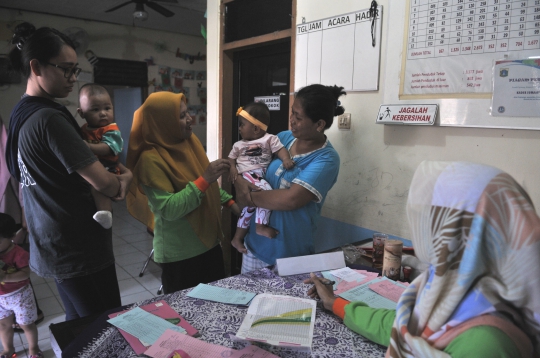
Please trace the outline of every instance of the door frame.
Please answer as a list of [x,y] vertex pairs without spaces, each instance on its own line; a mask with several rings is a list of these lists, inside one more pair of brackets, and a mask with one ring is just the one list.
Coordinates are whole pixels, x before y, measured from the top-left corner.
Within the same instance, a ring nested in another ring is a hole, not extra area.
[[[233,75],[234,65],[233,61],[235,52],[266,45],[271,43],[290,38],[291,46],[289,92],[289,103],[292,104],[294,99],[294,78],[296,19],[297,0],[292,0],[291,19],[291,28],[268,34],[258,36],[236,41],[225,43],[225,5],[235,0],[222,0],[220,7],[220,24],[219,59],[219,91],[218,95],[219,123],[219,158],[226,158],[232,147],[231,127],[233,122]],[[225,263],[225,268],[228,275],[230,274],[231,260],[230,262],[231,252],[230,238],[232,238],[231,225],[231,216],[228,210],[222,212],[222,228],[226,239],[222,244]],[[231,184],[227,179],[221,182],[223,189],[230,193],[231,191]]]

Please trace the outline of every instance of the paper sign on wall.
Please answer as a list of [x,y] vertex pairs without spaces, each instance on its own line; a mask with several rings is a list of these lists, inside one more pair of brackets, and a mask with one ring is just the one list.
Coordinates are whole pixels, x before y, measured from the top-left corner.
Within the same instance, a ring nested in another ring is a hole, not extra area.
[[254,101],[257,102],[261,102],[265,103],[270,111],[279,111],[280,109],[280,96],[257,96],[259,97],[254,97]]
[[376,119],[376,123],[383,124],[396,124],[419,125],[433,125],[437,115],[438,105],[434,104],[429,105],[425,104],[392,105],[385,105],[381,105]]
[[496,61],[494,68],[493,78],[494,84],[493,88],[492,109],[491,116],[526,117],[537,117],[540,112],[540,59],[525,59],[523,60],[506,60]]

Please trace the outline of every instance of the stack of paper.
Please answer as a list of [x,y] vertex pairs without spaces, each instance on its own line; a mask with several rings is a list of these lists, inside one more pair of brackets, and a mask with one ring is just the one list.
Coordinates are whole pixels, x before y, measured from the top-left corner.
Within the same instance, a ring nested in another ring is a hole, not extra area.
[[[111,319],[107,321],[116,326],[138,356],[142,353],[166,330],[172,327],[180,333],[192,336],[199,336],[199,332],[167,304],[163,299],[156,302],[142,306],[132,310],[119,312],[108,315]],[[148,324],[153,324],[150,330],[146,328]]]
[[382,308],[395,309],[399,298],[407,286],[407,284],[391,280],[385,277],[378,277],[377,273],[370,272],[363,270],[353,270],[349,268],[322,272],[322,274],[325,278],[337,282],[334,286],[334,293],[339,296],[349,301],[362,301],[374,308]]

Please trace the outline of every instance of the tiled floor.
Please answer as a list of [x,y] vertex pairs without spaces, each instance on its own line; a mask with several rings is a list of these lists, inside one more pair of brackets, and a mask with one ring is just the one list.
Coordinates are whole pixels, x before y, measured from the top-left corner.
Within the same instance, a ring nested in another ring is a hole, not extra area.
[[[146,227],[129,215],[124,202],[114,204],[113,242],[116,261],[116,267],[122,299],[122,305],[145,300],[157,296],[157,292],[161,284],[160,276],[162,271],[154,262],[150,262],[143,276],[139,277],[140,272],[146,259],[152,248],[152,238],[146,231]],[[53,279],[42,279],[35,274],[31,274],[31,280],[40,306],[46,318],[38,325],[39,343],[40,348],[44,353],[45,358],[56,357],[51,348],[49,336],[49,324],[63,322],[65,318],[64,309]],[[17,357],[27,357],[27,342],[24,333],[15,333],[14,342],[16,349]]]

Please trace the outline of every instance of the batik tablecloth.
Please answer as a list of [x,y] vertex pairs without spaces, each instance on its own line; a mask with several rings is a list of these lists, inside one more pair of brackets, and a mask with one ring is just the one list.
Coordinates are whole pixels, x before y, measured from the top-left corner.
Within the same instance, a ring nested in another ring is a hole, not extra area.
[[[247,307],[223,304],[191,298],[185,295],[192,289],[186,289],[172,294],[161,296],[134,304],[138,306],[163,299],[201,333],[199,338],[207,342],[242,350],[246,343],[234,341],[229,337],[236,334],[242,322],[247,311]],[[324,309],[319,302],[317,308],[313,341],[311,353],[301,352],[286,348],[259,345],[263,348],[280,357],[326,357],[330,358],[343,357],[384,357],[385,347],[375,344],[350,330],[343,324],[342,320]],[[302,282],[310,276],[306,274],[281,277],[268,268],[264,268],[250,273],[235,276],[214,282],[212,285],[256,293],[269,293],[279,295],[286,295],[307,298],[306,292],[310,286]],[[102,327],[97,331],[94,337],[88,337],[86,342],[80,346],[77,357],[99,358],[117,358],[138,357],[117,329],[109,324],[103,318]]]

